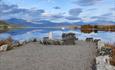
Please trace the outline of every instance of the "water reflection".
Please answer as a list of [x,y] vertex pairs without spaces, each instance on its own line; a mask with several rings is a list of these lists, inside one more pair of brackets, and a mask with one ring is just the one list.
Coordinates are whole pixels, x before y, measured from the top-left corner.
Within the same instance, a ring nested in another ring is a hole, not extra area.
[[115,30],[111,30],[110,28],[110,30],[106,30],[96,29],[96,26],[95,28],[87,27],[89,28],[84,27],[86,28],[83,27],[78,29],[74,29],[62,28],[45,28],[39,27],[41,28],[22,28],[24,29],[20,28],[16,29],[15,28],[11,29],[4,29],[0,30],[0,33],[8,33],[13,35],[22,34],[26,32],[33,31],[38,31],[43,33],[47,33],[47,32],[59,30],[62,31],[67,31],[71,30],[75,31],[79,31],[83,33],[93,33],[91,32],[98,33],[100,31],[111,32],[115,32]]
[[44,38],[42,37],[47,36],[48,32],[53,32],[53,37],[56,39],[60,39],[62,34],[62,33],[67,32],[71,32],[76,33],[76,36],[80,39],[85,39],[89,37],[95,38],[96,39],[100,39],[107,42],[111,42],[115,43],[115,32],[109,31],[100,31],[96,29],[84,29],[86,30],[82,29],[76,29],[72,30],[68,29],[63,28],[65,29],[57,28],[26,28],[22,29],[10,29],[6,31],[6,30],[1,33],[2,34],[6,33],[11,35],[14,39],[18,40],[26,38],[27,40],[29,37],[40,38]]

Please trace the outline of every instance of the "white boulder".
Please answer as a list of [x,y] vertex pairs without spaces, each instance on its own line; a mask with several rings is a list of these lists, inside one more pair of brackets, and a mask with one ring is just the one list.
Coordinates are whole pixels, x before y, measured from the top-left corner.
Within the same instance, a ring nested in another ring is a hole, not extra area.
[[98,49],[100,49],[105,46],[105,43],[101,41],[98,41],[98,45],[97,43],[98,47]]
[[1,46],[0,47],[0,51],[7,51],[8,45],[3,45]]
[[115,70],[115,67],[111,65],[110,66],[109,59],[110,59],[109,55],[104,55],[106,56],[100,56],[96,57],[96,64],[97,70]]

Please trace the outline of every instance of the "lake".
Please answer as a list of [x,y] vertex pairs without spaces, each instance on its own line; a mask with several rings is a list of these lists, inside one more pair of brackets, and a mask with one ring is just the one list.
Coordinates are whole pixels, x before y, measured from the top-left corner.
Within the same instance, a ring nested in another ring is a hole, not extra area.
[[79,30],[73,30],[61,28],[26,28],[24,29],[12,29],[2,33],[0,33],[0,37],[2,40],[4,36],[5,39],[5,37],[10,35],[14,40],[29,40],[31,38],[42,39],[43,37],[47,37],[49,32],[52,32],[53,34],[53,38],[56,39],[61,39],[61,37],[62,33],[66,32],[69,33],[67,32],[72,32],[76,34],[76,38],[77,36],[80,40],[84,40],[88,37],[92,37],[96,39],[101,39],[103,42],[108,43],[113,43],[111,44],[115,43],[115,32],[98,31],[97,33],[93,32],[89,33],[84,33]]

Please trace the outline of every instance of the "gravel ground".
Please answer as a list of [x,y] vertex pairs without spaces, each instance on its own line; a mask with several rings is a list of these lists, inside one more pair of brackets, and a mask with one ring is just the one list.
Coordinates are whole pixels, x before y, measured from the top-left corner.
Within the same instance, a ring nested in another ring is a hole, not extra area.
[[25,45],[6,52],[0,53],[0,70],[93,70],[92,67],[93,64],[92,64],[95,57],[96,48],[95,44],[86,42],[77,41],[75,46],[64,46],[52,45],[52,46],[50,45],[46,46],[40,45],[40,44],[36,42],[32,43],[29,43]]

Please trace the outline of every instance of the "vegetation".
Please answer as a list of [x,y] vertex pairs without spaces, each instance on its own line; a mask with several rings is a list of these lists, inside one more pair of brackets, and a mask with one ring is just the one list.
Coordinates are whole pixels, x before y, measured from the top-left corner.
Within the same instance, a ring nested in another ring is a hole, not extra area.
[[113,46],[112,49],[112,57],[110,61],[110,64],[115,66],[115,46]]
[[115,25],[100,25],[99,27],[98,25],[98,30],[103,31],[108,31],[115,32]]
[[7,29],[9,25],[9,24],[4,21],[1,21],[0,19],[0,30],[5,29]]
[[0,19],[0,33],[5,32],[8,30],[8,26],[11,26],[9,24],[4,21],[1,21]]
[[18,25],[10,24],[4,21],[0,20],[0,33],[5,32],[11,29],[17,29],[15,30],[19,29],[23,29],[24,28],[20,25]]
[[91,25],[87,24],[89,25],[82,25],[81,27],[81,31],[85,33],[88,33],[100,31],[108,31],[115,32],[115,25]]
[[88,33],[93,32],[93,26],[91,25],[82,25],[81,27],[81,31],[85,33]]

